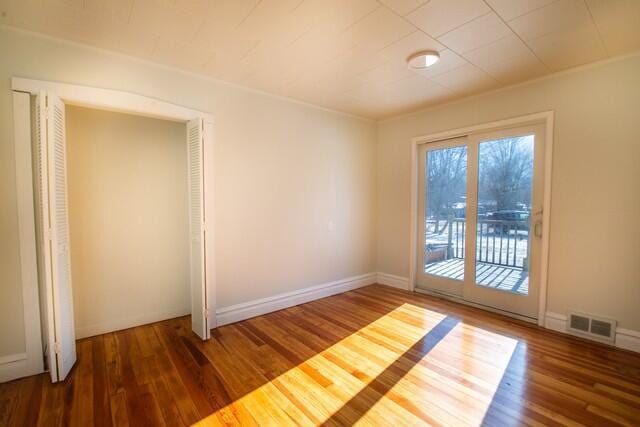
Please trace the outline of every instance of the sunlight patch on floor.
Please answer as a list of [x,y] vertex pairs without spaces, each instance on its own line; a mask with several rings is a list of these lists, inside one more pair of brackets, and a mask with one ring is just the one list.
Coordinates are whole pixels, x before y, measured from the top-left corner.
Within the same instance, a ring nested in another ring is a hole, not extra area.
[[493,399],[507,369],[517,345],[517,340],[459,322],[419,363],[414,365],[397,385],[391,390],[411,397],[414,405],[422,410],[437,423],[448,425],[480,426],[490,406],[496,404]]
[[506,369],[517,342],[513,339],[464,324],[443,314],[410,304],[405,303],[354,333],[202,420],[196,425],[236,424],[238,420],[261,425],[317,425],[328,421],[364,424],[378,424],[382,419],[388,425],[412,425],[425,424],[425,416],[436,423],[451,424],[452,416],[462,425],[480,425]]

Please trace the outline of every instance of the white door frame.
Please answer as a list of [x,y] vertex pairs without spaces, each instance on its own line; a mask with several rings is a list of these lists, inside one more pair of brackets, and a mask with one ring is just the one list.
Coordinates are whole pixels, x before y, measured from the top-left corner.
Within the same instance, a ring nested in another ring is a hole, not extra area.
[[14,354],[0,357],[0,383],[18,378],[43,372],[44,369],[41,330],[36,257],[36,239],[33,189],[31,131],[31,106],[29,93],[14,92],[13,101],[13,113],[15,152],[16,192],[18,215],[18,232],[20,244],[19,253],[21,271],[25,348],[24,353]]
[[[52,91],[67,104],[181,122],[185,123],[193,119],[202,118],[206,129],[213,130],[213,117],[211,113],[203,112],[145,96],[123,91],[90,87],[70,84],[13,77],[12,84],[14,103],[14,140],[16,156],[16,188],[18,200],[18,216],[26,344],[26,353],[22,355],[24,360],[34,360],[27,369],[15,370],[15,374],[5,376],[11,379],[42,372],[42,346],[40,335],[40,314],[38,296],[37,269],[32,176],[30,110],[29,95],[35,95],[43,91]],[[217,324],[215,316],[215,249],[213,232],[214,216],[213,131],[205,132],[204,172],[205,188],[204,198],[206,213],[205,223],[209,237],[206,241],[206,287],[209,328],[215,328]]]
[[545,111],[496,121],[419,136],[412,138],[411,151],[410,221],[409,240],[410,244],[409,253],[409,287],[411,291],[415,291],[416,273],[418,206],[418,145],[464,136],[474,133],[496,130],[532,124],[545,124],[545,145],[543,207],[543,224],[541,248],[540,277],[540,286],[537,324],[544,327],[547,300],[549,246],[551,194],[552,160],[554,125],[554,111]]

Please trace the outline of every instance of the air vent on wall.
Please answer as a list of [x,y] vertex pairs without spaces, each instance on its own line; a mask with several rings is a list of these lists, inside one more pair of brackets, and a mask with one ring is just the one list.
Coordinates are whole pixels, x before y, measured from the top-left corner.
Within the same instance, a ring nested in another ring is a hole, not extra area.
[[608,343],[613,343],[615,338],[616,321],[614,320],[576,312],[570,312],[567,322],[567,331],[574,334],[595,340]]
[[591,319],[590,333],[610,339],[612,338],[612,333],[615,326],[610,322],[602,321],[595,319]]
[[575,314],[570,314],[570,328],[579,331],[589,333],[590,320],[588,317]]

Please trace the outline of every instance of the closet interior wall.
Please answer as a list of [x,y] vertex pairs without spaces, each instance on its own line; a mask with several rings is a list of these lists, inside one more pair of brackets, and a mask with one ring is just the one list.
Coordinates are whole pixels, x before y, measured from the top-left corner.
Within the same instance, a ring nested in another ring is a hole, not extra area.
[[76,339],[160,320],[189,314],[191,310],[189,284],[189,237],[186,129],[183,123],[67,105],[66,111],[69,209],[74,311]]

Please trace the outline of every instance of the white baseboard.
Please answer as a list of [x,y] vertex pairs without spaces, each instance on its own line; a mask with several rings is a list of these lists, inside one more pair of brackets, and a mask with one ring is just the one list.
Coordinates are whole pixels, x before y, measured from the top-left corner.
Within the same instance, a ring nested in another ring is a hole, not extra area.
[[147,313],[137,316],[126,318],[115,318],[105,322],[96,324],[80,326],[76,325],[76,339],[80,339],[133,327],[183,316],[191,314],[191,307],[173,309],[159,312]]
[[[636,352],[640,352],[640,332],[622,328],[617,328],[614,345],[616,347]],[[545,317],[545,328],[563,333],[568,333],[566,329],[567,316],[561,314],[550,312],[546,312]]]
[[27,357],[27,353],[20,353],[0,357],[0,383],[2,383],[33,374],[29,369]]
[[566,324],[567,316],[559,314],[550,312],[545,312],[544,327],[548,329],[563,333],[566,333]]
[[378,272],[377,275],[377,283],[384,285],[393,287],[404,290],[409,290],[409,278],[390,274],[386,273]]
[[615,346],[624,349],[629,350],[640,353],[640,332],[632,330],[621,328],[617,328],[616,333],[615,342]]
[[255,300],[217,309],[216,314],[217,325],[221,326],[297,305],[376,283],[377,277],[377,273],[369,273],[332,282],[314,286],[265,298]]

